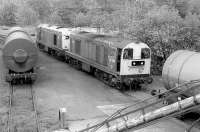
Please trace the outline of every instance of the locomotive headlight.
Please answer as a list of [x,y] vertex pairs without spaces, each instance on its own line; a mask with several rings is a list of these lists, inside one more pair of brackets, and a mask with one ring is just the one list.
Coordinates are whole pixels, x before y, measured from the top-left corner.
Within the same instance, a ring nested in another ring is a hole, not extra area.
[[141,66],[145,65],[145,61],[132,61],[132,66]]

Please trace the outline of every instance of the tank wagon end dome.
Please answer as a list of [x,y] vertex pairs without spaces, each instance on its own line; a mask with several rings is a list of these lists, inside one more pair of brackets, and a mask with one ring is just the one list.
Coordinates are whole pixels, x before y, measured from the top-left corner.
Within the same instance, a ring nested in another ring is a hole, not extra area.
[[36,44],[35,46],[34,42],[26,31],[19,27],[16,27],[11,29],[9,34],[8,35],[3,46],[2,53],[4,54],[2,55],[4,63],[8,69],[13,71],[16,72],[25,72],[31,69],[35,66],[37,62],[37,58],[38,54]]
[[16,32],[24,32],[26,34],[28,33],[21,27],[12,27],[9,31],[8,35],[6,36],[8,36],[13,33]]
[[[168,89],[170,89],[181,84],[182,83],[187,82],[192,80],[196,80],[200,79],[200,61],[197,60],[200,60],[200,53],[192,51],[184,50],[178,50],[171,54],[167,59],[163,67],[162,75],[164,86]],[[200,89],[199,89],[196,92],[200,93]],[[192,92],[194,92],[193,90]]]

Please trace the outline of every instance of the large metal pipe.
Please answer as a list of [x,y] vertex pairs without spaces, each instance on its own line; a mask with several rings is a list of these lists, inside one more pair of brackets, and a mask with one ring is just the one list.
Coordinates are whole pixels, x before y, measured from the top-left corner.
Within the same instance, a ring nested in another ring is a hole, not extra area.
[[196,105],[200,104],[200,94],[193,96],[180,101],[174,103],[170,105],[166,106],[163,107],[152,111],[145,114],[142,114],[138,116],[135,116],[135,118],[130,119],[126,121],[119,122],[118,124],[110,126],[111,127],[101,129],[97,132],[114,132],[126,130],[127,128],[131,128],[136,127],[139,125],[141,125],[153,120],[167,116],[173,113],[178,112],[180,111]]
[[[170,89],[181,84],[181,83],[189,81],[194,80],[200,79],[200,53],[186,50],[178,50],[170,55],[166,61],[163,67],[162,75],[164,86],[168,89]],[[186,95],[190,96],[195,94],[200,93],[200,88],[195,88],[196,89],[192,90],[191,91],[186,93]],[[183,88],[185,87],[180,87]]]

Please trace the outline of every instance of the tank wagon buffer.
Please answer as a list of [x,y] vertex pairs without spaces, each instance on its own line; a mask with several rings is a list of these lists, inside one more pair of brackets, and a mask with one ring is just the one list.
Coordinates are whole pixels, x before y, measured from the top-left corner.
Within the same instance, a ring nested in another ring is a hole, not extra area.
[[3,60],[5,65],[8,70],[7,74],[6,75],[6,81],[12,83],[17,83],[21,82],[26,83],[30,83],[36,80],[36,74],[34,70],[35,67],[37,62],[38,54],[37,49],[33,41],[27,32],[22,29],[23,28],[17,27],[13,27],[10,31],[6,38],[2,51],[3,53]]

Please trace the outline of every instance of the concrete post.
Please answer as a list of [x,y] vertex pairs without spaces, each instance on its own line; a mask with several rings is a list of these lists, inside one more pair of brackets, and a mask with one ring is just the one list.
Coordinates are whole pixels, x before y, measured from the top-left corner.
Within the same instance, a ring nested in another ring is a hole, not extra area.
[[67,128],[68,128],[68,124],[65,124],[65,120],[67,111],[66,108],[60,108],[59,111],[59,117],[60,127],[64,129]]

